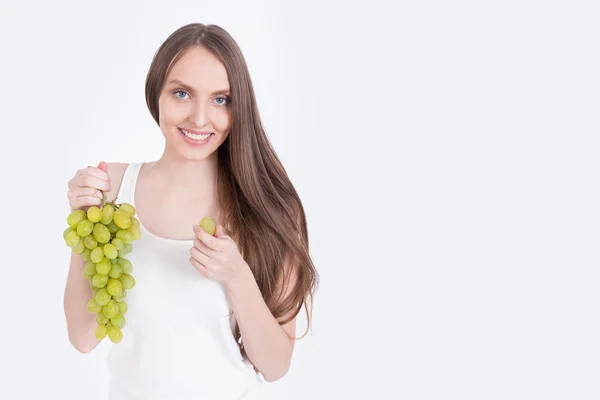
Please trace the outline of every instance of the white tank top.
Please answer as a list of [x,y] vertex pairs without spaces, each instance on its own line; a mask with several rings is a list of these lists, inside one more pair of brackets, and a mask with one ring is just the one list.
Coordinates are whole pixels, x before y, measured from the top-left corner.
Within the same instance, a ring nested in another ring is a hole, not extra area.
[[[149,232],[141,222],[141,238],[133,243],[133,251],[125,257],[131,261],[136,285],[127,294],[126,300],[128,307],[122,342],[112,345],[106,360],[111,377],[109,400],[115,400],[253,400],[263,398],[262,375],[256,372],[247,358],[243,358],[233,333],[234,321],[228,301],[221,284],[203,277],[189,262],[192,240],[177,240],[160,237]],[[117,203],[130,203],[135,207],[134,195],[139,171],[143,163],[128,164],[119,190]]]

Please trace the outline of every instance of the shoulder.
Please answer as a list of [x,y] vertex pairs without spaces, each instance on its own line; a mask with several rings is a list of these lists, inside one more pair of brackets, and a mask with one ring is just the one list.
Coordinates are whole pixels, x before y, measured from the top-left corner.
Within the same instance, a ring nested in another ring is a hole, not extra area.
[[107,163],[107,172],[109,176],[111,183],[111,189],[106,196],[109,201],[113,201],[118,194],[124,174],[129,164],[127,163]]

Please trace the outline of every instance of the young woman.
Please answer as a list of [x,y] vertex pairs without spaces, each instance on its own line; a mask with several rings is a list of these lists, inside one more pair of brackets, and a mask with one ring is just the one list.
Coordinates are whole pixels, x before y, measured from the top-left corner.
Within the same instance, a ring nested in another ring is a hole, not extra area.
[[[173,32],[155,54],[146,79],[146,101],[151,114],[165,137],[165,149],[160,159],[151,162],[102,164],[79,170],[69,182],[68,197],[72,211],[100,205],[103,193],[112,202],[133,204],[143,237],[133,243],[133,251],[127,257],[133,265],[136,285],[127,295],[128,308],[122,341],[112,345],[107,361],[111,375],[110,399],[254,399],[259,397],[261,380],[272,382],[284,376],[289,368],[296,338],[296,316],[305,305],[309,327],[313,296],[318,283],[318,275],[310,258],[305,213],[300,199],[267,138],[260,119],[247,66],[238,45],[226,31],[215,25],[189,24]],[[93,292],[82,272],[85,262],[80,255],[72,254],[64,303],[70,343],[84,354],[96,348],[96,318],[86,307]],[[217,226],[213,237],[198,227],[199,220],[209,215]]]

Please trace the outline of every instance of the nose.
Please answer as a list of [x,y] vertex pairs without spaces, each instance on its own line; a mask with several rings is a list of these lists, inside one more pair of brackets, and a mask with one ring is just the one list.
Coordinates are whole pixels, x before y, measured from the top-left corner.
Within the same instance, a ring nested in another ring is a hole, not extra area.
[[196,126],[194,127],[200,128],[206,125],[208,121],[208,111],[203,104],[196,104],[190,117],[191,118],[191,122]]

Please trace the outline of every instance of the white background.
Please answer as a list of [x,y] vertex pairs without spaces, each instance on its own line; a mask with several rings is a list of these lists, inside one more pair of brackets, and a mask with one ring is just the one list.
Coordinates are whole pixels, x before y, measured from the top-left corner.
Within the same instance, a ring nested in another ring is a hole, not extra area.
[[[297,343],[291,370],[285,378],[267,386],[268,399],[596,399],[600,397],[599,283],[600,193],[598,188],[600,107],[599,9],[592,1],[414,2],[222,2],[186,1],[26,2],[0,1],[0,169],[2,224],[2,269],[0,351],[2,397],[14,399],[105,399],[107,394],[106,341],[90,355],[80,355],[68,342],[62,306],[69,254],[61,236],[68,212],[67,183],[77,169],[103,161],[132,162],[159,158],[164,142],[144,103],[144,80],[154,52],[172,31],[189,22],[217,23],[229,31],[240,45],[248,62],[266,129],[306,207],[312,254],[321,277],[311,334]],[[305,332],[303,318],[297,332]]]

